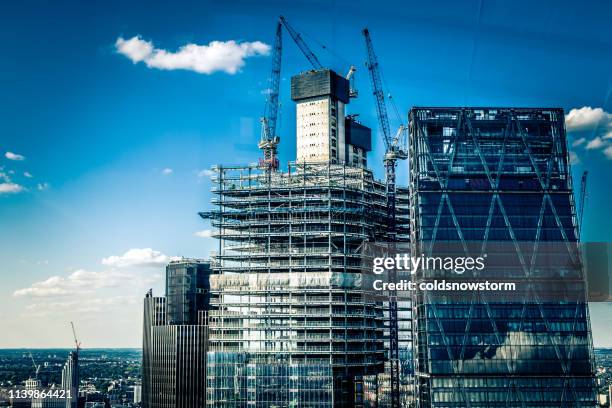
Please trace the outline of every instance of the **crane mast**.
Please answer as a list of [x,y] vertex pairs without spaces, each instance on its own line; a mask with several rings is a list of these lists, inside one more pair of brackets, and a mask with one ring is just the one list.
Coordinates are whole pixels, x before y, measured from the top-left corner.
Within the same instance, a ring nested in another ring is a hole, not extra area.
[[282,27],[284,26],[296,44],[311,64],[314,69],[323,69],[321,63],[302,38],[300,34],[293,28],[283,16],[280,16],[276,28],[275,39],[272,56],[272,66],[270,78],[270,86],[266,101],[266,105],[264,115],[261,119],[262,124],[260,141],[257,146],[263,151],[264,156],[259,165],[269,170],[277,170],[279,166],[277,155],[277,149],[280,139],[276,134],[279,105],[279,91],[282,56]]
[[[405,127],[401,124],[395,136],[391,135],[389,121],[379,65],[368,29],[364,28],[363,33],[365,40],[368,60],[366,65],[369,71],[379,124],[385,146],[384,162],[386,182],[386,197],[388,228],[388,241],[392,244],[396,239],[396,167],[398,159],[402,160],[408,157],[405,145]],[[391,406],[395,408],[400,406],[399,397],[399,334],[397,296],[396,291],[391,291],[389,297],[389,354],[391,389]],[[397,272],[393,269],[389,271],[389,281],[394,283],[397,279]]]
[[270,79],[270,86],[266,103],[264,117],[261,118],[262,127],[261,134],[261,138],[258,147],[263,151],[264,157],[260,165],[264,166],[269,169],[278,170],[277,147],[281,139],[276,135],[276,128],[278,116],[280,73],[281,69],[282,47],[282,27],[280,21],[277,25],[272,58],[272,67]]

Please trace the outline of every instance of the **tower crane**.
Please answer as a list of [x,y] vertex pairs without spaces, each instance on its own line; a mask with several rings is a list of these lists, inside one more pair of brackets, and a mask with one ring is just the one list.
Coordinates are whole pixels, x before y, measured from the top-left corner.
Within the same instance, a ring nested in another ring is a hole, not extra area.
[[579,218],[579,229],[580,233],[582,232],[583,222],[583,218],[586,200],[587,198],[587,181],[588,171],[584,171],[581,178],[581,185],[579,201],[580,201]]
[[[379,124],[385,146],[384,165],[385,171],[388,229],[388,240],[392,242],[396,241],[396,171],[397,160],[404,160],[408,158],[406,135],[406,127],[401,123],[396,133],[392,135],[390,127],[379,64],[373,46],[369,31],[366,27],[362,32],[365,38],[367,54],[368,59],[366,65],[369,71]],[[389,357],[391,380],[391,407],[399,407],[399,340],[397,294],[394,290],[389,297]],[[395,282],[397,277],[396,271],[392,269],[389,273],[390,282]]]
[[41,367],[40,365],[37,365],[31,352],[29,352],[29,355],[33,364],[35,371],[35,379],[38,379],[38,375]]
[[270,78],[270,87],[267,95],[264,115],[261,119],[262,127],[260,141],[257,146],[264,152],[264,158],[260,161],[260,165],[272,170],[277,170],[279,165],[277,155],[277,147],[280,141],[280,137],[276,135],[279,104],[279,91],[281,67],[282,55],[282,27],[284,26],[298,47],[306,57],[314,69],[323,69],[321,63],[302,38],[300,34],[293,28],[283,16],[280,16],[276,28],[275,40],[272,55],[272,66]]
[[70,322],[72,329],[73,334],[76,350],[76,352],[77,356],[78,356],[81,344],[82,343],[78,341],[75,329],[74,323],[72,321]]
[[261,131],[261,138],[258,147],[263,151],[264,157],[260,164],[266,168],[275,170],[278,169],[277,147],[281,139],[276,134],[276,126],[278,117],[280,73],[281,69],[282,45],[282,27],[280,21],[277,25],[274,45],[272,57],[272,67],[270,79],[270,86],[265,108],[264,116],[261,119],[262,128]]
[[311,50],[302,38],[300,34],[288,23],[284,16],[280,16],[279,20],[286,29],[296,44],[300,49],[305,56],[309,61],[315,70],[322,69],[323,67],[316,56]]

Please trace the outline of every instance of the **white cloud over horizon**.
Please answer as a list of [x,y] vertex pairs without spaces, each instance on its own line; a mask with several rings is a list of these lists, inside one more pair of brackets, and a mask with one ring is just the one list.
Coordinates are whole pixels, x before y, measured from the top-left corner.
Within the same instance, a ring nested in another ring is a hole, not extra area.
[[29,287],[16,290],[13,294],[14,297],[57,297],[90,293],[96,289],[108,287],[116,287],[124,280],[129,278],[128,274],[115,271],[93,272],[82,269],[78,269],[66,277],[58,276],[53,276],[43,281],[35,282]]
[[49,302],[33,303],[28,305],[25,309],[30,316],[43,317],[53,315],[69,313],[78,310],[79,316],[86,314],[99,313],[108,313],[110,307],[134,305],[138,303],[138,298],[134,296],[122,295],[108,296],[96,298],[87,298],[75,300],[71,298],[66,300],[56,300]]
[[234,75],[245,65],[245,58],[268,55],[272,47],[260,41],[248,42],[237,42],[233,40],[225,41],[212,41],[207,45],[200,45],[191,43],[181,46],[176,52],[155,48],[153,42],[144,40],[138,35],[128,39],[119,36],[115,43],[116,51],[130,59],[134,64],[142,62],[148,67],[163,70],[186,70],[208,75],[217,72],[223,72]]
[[167,176],[172,174],[173,173],[173,169],[169,168],[165,168],[161,171],[163,175]]
[[122,255],[114,255],[102,259],[101,263],[107,266],[119,268],[135,266],[138,267],[144,267],[159,266],[167,264],[171,260],[176,259],[176,257],[170,257],[159,251],[154,250],[151,248],[134,248],[127,251]]

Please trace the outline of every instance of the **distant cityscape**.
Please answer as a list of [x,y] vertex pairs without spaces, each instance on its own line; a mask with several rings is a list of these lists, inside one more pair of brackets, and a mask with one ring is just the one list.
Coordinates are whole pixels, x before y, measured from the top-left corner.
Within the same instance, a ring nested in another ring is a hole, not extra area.
[[[121,408],[141,406],[142,349],[83,349],[81,353],[81,375],[79,389],[79,408]],[[50,387],[61,382],[61,372],[66,358],[71,350],[67,349],[0,349],[0,406],[11,406],[8,396],[9,390],[24,387],[27,380],[32,379],[35,374],[29,354],[31,352],[35,360],[43,365],[38,376],[43,387]],[[612,348],[595,348],[594,352],[596,361],[598,397],[599,407],[610,407],[610,400],[612,389]]]
[[[140,406],[141,368],[142,353],[140,349],[85,349],[79,351],[78,386],[78,401],[76,407],[85,408],[92,408],[129,407]],[[27,382],[38,379],[40,389],[61,388],[62,380],[62,372],[72,350],[66,349],[0,349],[0,406],[18,406],[24,408],[36,405],[29,401],[13,401],[9,398],[11,390],[27,388]],[[37,376],[33,361],[40,367]],[[48,404],[39,404],[46,407]]]

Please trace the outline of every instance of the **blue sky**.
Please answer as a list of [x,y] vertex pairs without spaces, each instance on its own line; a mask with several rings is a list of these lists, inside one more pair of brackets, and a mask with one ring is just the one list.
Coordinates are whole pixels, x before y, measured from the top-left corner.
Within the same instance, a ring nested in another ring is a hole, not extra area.
[[[386,80],[402,113],[412,106],[484,105],[561,107],[571,113],[569,125],[576,181],[585,167],[590,171],[588,208],[585,217],[584,240],[612,241],[609,181],[612,170],[612,102],[610,98],[612,75],[612,5],[601,2],[464,1],[460,2],[265,1],[138,2],[47,2],[3,2],[0,7],[0,317],[3,322],[0,347],[69,347],[71,343],[70,319],[76,322],[85,346],[139,346],[141,339],[141,297],[149,286],[161,294],[163,265],[172,256],[207,257],[214,244],[197,212],[210,206],[210,184],[204,171],[216,163],[251,163],[258,159],[259,118],[263,111],[270,61],[264,44],[272,45],[277,16],[283,14],[300,31],[323,63],[345,74],[352,63],[357,66],[356,83],[361,95],[349,105],[349,113],[359,113],[362,123],[378,128],[366,70],[362,28],[369,26]],[[295,45],[285,34],[281,86],[280,157],[282,164],[295,157],[294,110],[287,87],[290,76],[310,67]],[[596,345],[612,346],[610,305],[594,305],[592,311]],[[377,136],[370,161],[381,178],[381,142]],[[216,40],[225,56],[220,58],[209,45]],[[121,50],[117,48],[117,39],[134,40]]]

